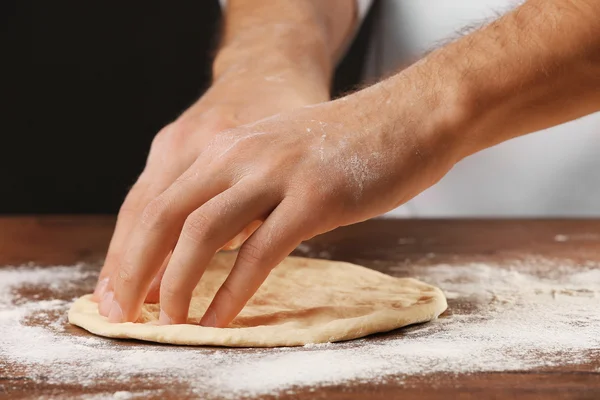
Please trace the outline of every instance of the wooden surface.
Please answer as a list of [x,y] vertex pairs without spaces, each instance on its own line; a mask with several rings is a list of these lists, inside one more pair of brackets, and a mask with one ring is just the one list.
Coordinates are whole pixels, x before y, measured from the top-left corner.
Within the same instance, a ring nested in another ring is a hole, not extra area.
[[[321,257],[352,262],[390,273],[392,266],[408,265],[413,266],[462,262],[491,262],[501,265],[503,261],[535,256],[557,259],[568,259],[574,262],[600,262],[600,220],[373,220],[332,232],[314,239],[297,252],[299,255]],[[396,398],[443,399],[449,398],[476,399],[486,398],[551,399],[583,398],[600,399],[600,355],[583,364],[574,364],[536,370],[461,374],[437,374],[433,385],[431,376],[408,376],[401,385],[393,382],[377,384],[366,382],[320,388],[316,391],[301,388],[281,397],[287,398],[361,398],[384,399]],[[112,217],[34,217],[28,218],[0,218],[0,265],[14,265],[31,262],[40,265],[72,264],[78,262],[86,262],[97,267],[105,252],[114,222]],[[153,389],[158,386],[142,378],[125,383],[102,382],[83,388],[76,385],[55,385],[31,380],[20,365],[3,362],[0,352],[0,366],[4,366],[0,374],[0,398],[28,398],[48,396],[59,398],[117,390]],[[157,385],[169,386],[160,397],[177,398],[194,397],[176,384],[170,385],[158,382]],[[89,283],[65,295],[65,299],[81,295],[89,288]],[[75,335],[90,335],[73,326],[70,332]],[[115,346],[133,345],[130,342],[116,342]],[[450,301],[450,310],[462,304]],[[565,235],[570,240],[562,241],[558,235]]]

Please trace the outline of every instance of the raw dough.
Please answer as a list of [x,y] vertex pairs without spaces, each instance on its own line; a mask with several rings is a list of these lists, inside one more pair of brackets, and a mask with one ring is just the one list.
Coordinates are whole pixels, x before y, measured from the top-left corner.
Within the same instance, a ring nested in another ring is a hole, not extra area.
[[411,278],[395,278],[373,270],[344,262],[289,257],[273,270],[263,285],[228,328],[210,328],[197,325],[209,303],[231,269],[236,256],[236,252],[221,252],[215,256],[194,292],[189,314],[189,324],[162,326],[156,325],[159,309],[159,304],[145,304],[139,322],[112,324],[98,313],[97,304],[92,301],[90,295],[83,296],[74,303],[69,312],[69,322],[98,335],[116,338],[131,338],[155,342],[186,345],[209,345],[243,347],[262,347],[295,346],[311,343],[333,342],[358,338],[374,333],[388,331],[408,325],[433,320],[447,308],[446,300],[440,289]]

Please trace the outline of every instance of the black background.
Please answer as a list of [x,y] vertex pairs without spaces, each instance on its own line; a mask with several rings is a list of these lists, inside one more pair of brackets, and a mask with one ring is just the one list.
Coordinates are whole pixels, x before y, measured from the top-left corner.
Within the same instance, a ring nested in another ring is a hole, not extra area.
[[[0,58],[4,72],[0,72],[0,214],[42,213],[115,213],[129,188],[143,167],[152,137],[165,125],[196,100],[210,83],[210,63],[218,41],[220,10],[217,0],[161,1],[33,1],[1,0],[0,5]],[[350,51],[338,68],[333,94],[350,90],[359,80],[372,19],[370,15]]]

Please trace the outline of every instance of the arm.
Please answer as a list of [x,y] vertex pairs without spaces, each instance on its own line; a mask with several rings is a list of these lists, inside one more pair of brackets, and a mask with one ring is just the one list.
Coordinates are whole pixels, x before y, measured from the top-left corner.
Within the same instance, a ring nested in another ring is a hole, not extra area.
[[338,57],[342,46],[352,29],[357,12],[355,0],[334,0],[325,2],[317,0],[307,0],[279,2],[255,0],[229,0],[225,12],[226,16],[220,49],[213,66],[213,72],[216,79],[229,71],[241,68],[256,67],[266,70],[275,69],[279,73],[293,72],[312,78],[313,85],[309,86],[306,91],[315,92],[323,99],[328,98],[329,84],[335,61]]
[[[206,93],[177,119],[159,132],[153,141],[146,167],[127,196],[120,210],[116,226],[94,296],[98,302],[105,297],[112,301],[112,284],[109,279],[123,261],[130,233],[139,222],[145,208],[188,169],[217,133],[285,111],[328,100],[330,82],[334,63],[340,47],[350,32],[356,13],[355,0],[333,0],[324,2],[319,0],[272,1],[266,0],[230,0],[226,10],[222,41],[213,65],[214,81]],[[149,300],[157,300],[161,272],[149,291]]]
[[330,82],[337,53],[349,34],[356,16],[355,0],[336,0],[324,2],[316,0],[301,0],[278,2],[263,0],[229,0],[227,4],[220,46],[212,66],[213,83],[208,92],[176,121],[176,125],[197,125],[198,116],[210,108],[218,115],[218,119],[228,121],[222,128],[226,129],[298,107],[325,101],[329,99]]
[[[600,110],[600,2],[592,0],[530,0],[520,7],[484,28],[445,47],[438,50],[414,67],[413,74],[430,77],[430,96],[444,102],[439,107],[447,107],[454,125],[452,131],[440,127],[437,131],[447,131],[449,140],[457,144],[458,159],[511,138],[566,122]],[[402,85],[402,74],[388,83],[392,86]]]
[[271,270],[301,242],[316,235],[381,214],[412,198],[442,178],[459,159],[504,140],[600,110],[600,3],[593,0],[532,0],[489,26],[436,51],[415,65],[380,83],[340,99],[288,112],[216,136],[194,165],[185,172],[182,179],[149,204],[129,243],[128,262],[122,265],[114,281],[116,300],[124,307],[122,315],[110,312],[110,321],[135,320],[146,287],[135,286],[136,281],[145,284],[159,271],[155,261],[164,258],[173,244],[177,242],[161,286],[161,310],[174,322],[185,322],[191,293],[215,251],[251,221],[261,217],[265,221],[240,249],[235,265],[205,314],[202,325],[226,327],[265,280]]

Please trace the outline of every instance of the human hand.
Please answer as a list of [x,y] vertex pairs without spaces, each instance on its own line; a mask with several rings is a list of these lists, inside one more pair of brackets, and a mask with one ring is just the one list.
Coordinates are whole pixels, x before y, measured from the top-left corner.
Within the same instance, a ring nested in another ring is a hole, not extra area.
[[[384,82],[340,100],[302,108],[214,135],[208,144],[201,149],[192,165],[163,192],[147,204],[139,216],[121,253],[120,263],[109,284],[109,294],[100,304],[100,312],[112,322],[136,321],[152,281],[164,271],[160,288],[160,324],[185,323],[192,294],[213,254],[253,221],[265,221],[241,247],[232,271],[215,296],[201,322],[205,326],[225,327],[235,317],[277,264],[302,241],[340,226],[361,221],[395,208],[439,180],[457,161],[451,145],[435,121],[446,118],[445,110],[423,100],[422,92],[407,80],[401,79],[392,86]],[[389,96],[392,92],[405,94],[400,98]],[[162,261],[172,252],[170,259],[164,266]]]
[[[128,194],[120,210],[116,226],[94,295],[94,301],[100,301],[105,296],[109,278],[119,265],[134,227],[149,203],[175,182],[180,175],[189,168],[219,132],[281,112],[328,99],[327,87],[317,87],[292,69],[279,67],[272,69],[253,70],[243,67],[233,67],[222,73],[202,98],[181,115],[176,121],[167,126],[159,132],[153,141],[145,169]],[[258,221],[252,223],[228,244],[223,244],[225,248],[236,248],[258,227]],[[158,300],[161,271],[148,292],[148,301],[154,302]]]

